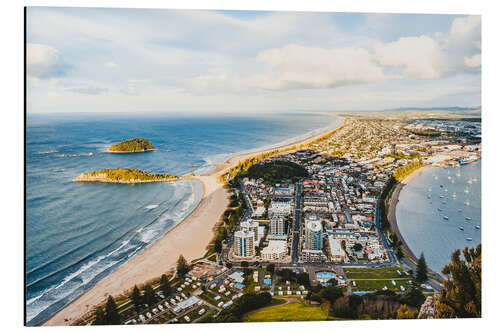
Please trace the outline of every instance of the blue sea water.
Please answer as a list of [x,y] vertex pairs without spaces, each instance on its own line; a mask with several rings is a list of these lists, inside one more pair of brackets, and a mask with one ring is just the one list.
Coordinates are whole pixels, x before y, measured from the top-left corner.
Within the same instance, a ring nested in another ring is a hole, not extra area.
[[[257,115],[255,116],[233,116],[113,115],[28,115],[26,146],[27,161],[26,166],[26,310],[28,325],[39,325],[115,269],[165,234],[191,212],[201,200],[202,185],[195,181],[183,181],[172,183],[154,183],[133,185],[76,183],[72,180],[81,173],[104,168],[133,167],[149,172],[182,175],[194,172],[200,174],[210,171],[219,163],[236,154],[293,141],[339,125],[342,119],[330,115],[315,113]],[[134,137],[145,137],[160,150],[139,154],[108,154],[104,152],[111,144]],[[94,153],[94,156],[57,156]],[[58,153],[46,153],[54,150]]]
[[404,186],[400,193],[399,201],[396,207],[396,216],[401,234],[412,251],[418,257],[423,252],[428,266],[439,273],[445,265],[451,261],[451,254],[457,249],[475,246],[481,242],[481,161],[480,161],[457,168],[432,168],[425,170],[414,178],[408,185]]

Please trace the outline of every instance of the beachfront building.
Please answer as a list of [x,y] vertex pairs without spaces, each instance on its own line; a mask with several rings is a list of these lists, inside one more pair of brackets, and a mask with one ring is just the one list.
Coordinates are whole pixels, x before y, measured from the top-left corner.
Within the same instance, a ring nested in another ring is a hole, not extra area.
[[274,214],[270,221],[269,228],[269,233],[272,235],[286,235],[286,221],[280,216],[274,216]]
[[346,258],[346,254],[342,247],[341,242],[341,240],[329,234],[328,238],[328,242],[330,253],[330,261],[337,262],[344,262]]
[[305,218],[305,250],[322,250],[322,226],[321,222],[318,217],[314,215],[310,215]]
[[247,230],[253,233],[254,235],[254,241],[257,242],[258,240],[259,230],[258,232],[259,227],[259,223],[250,219],[246,221],[240,223],[240,230]]
[[253,231],[245,230],[240,230],[235,232],[234,236],[235,240],[235,256],[242,258],[250,258],[254,257],[255,253],[254,241],[255,237]]
[[270,240],[268,244],[269,245],[262,249],[261,254],[261,259],[265,261],[277,261],[284,260],[288,254],[287,243],[286,239],[284,240]]

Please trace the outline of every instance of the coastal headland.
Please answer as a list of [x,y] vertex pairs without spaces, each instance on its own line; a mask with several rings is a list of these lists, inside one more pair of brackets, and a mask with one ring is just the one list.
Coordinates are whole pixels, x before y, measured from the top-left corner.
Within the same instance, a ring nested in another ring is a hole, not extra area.
[[[271,148],[235,156],[223,163],[218,164],[214,170],[207,174],[196,176],[186,176],[181,178],[199,181],[203,184],[204,192],[202,199],[196,208],[185,219],[146,249],[118,268],[72,302],[55,314],[42,325],[47,326],[54,326],[69,325],[110,295],[116,295],[131,289],[135,284],[139,284],[159,276],[174,267],[178,258],[181,254],[189,261],[203,256],[207,246],[213,238],[213,230],[229,203],[229,194],[219,179],[229,170],[245,160],[276,150],[292,149],[294,146],[310,144],[330,133],[336,129],[329,129],[303,140]],[[344,122],[339,127],[343,126]]]
[[126,184],[133,184],[157,182],[180,180],[181,178],[168,174],[154,174],[133,168],[125,169],[127,168],[119,168],[115,169],[104,169],[97,171],[83,173],[74,179],[74,181],[81,182],[115,183]]

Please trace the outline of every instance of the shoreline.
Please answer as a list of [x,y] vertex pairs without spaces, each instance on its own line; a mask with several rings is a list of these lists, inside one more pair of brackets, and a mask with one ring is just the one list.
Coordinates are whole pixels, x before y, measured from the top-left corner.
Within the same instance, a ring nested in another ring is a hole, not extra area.
[[[433,167],[432,165],[425,165],[420,168],[416,170],[407,177],[400,183],[397,184],[392,193],[391,197],[389,201],[389,211],[387,216],[391,229],[397,236],[401,243],[401,247],[409,261],[416,265],[418,261],[418,259],[408,245],[401,233],[398,226],[396,214],[397,203],[399,202],[399,197],[400,193],[404,186],[410,183],[416,176],[425,171]],[[429,275],[438,280],[442,280],[441,275],[429,268],[428,269]]]
[[93,286],[50,317],[40,326],[57,326],[70,325],[110,295],[118,295],[131,289],[135,284],[139,284],[162,275],[174,267],[179,256],[181,253],[188,262],[203,256],[214,235],[214,227],[219,221],[229,202],[229,191],[225,189],[219,179],[226,171],[235,166],[241,161],[266,152],[292,147],[298,144],[308,144],[336,130],[345,124],[345,117],[341,117],[342,122],[335,127],[326,129],[320,133],[289,143],[259,149],[253,152],[235,155],[224,162],[216,165],[215,169],[202,175],[187,176],[181,177],[185,180],[199,180],[203,185],[203,193],[201,201],[191,213],[163,236],[99,281]]
[[396,207],[399,200],[399,195],[403,187],[409,183],[414,178],[419,174],[431,167],[430,165],[426,165],[416,170],[407,177],[400,183],[397,184],[393,191],[389,201],[389,212],[387,218],[390,224],[392,230],[396,235],[402,244],[402,249],[406,254],[409,259],[416,264],[418,259],[409,247],[405,240],[402,236],[398,227],[396,215]]

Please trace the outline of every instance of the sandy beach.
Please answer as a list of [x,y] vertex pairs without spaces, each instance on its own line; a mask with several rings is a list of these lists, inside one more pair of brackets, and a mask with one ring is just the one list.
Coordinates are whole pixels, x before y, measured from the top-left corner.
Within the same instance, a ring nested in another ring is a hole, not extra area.
[[110,295],[118,295],[132,288],[135,284],[139,284],[160,276],[174,267],[178,258],[181,254],[188,260],[199,258],[204,255],[207,246],[214,236],[212,231],[229,203],[229,193],[217,179],[228,169],[236,165],[241,161],[260,154],[264,152],[291,147],[298,144],[307,144],[334,130],[328,129],[321,133],[303,140],[280,146],[235,156],[223,163],[217,165],[214,171],[200,176],[182,177],[186,179],[194,179],[203,183],[204,189],[203,197],[199,204],[189,216],[146,249],[118,268],[45,322],[44,326],[70,325],[73,321],[81,317],[94,306],[101,302]]

